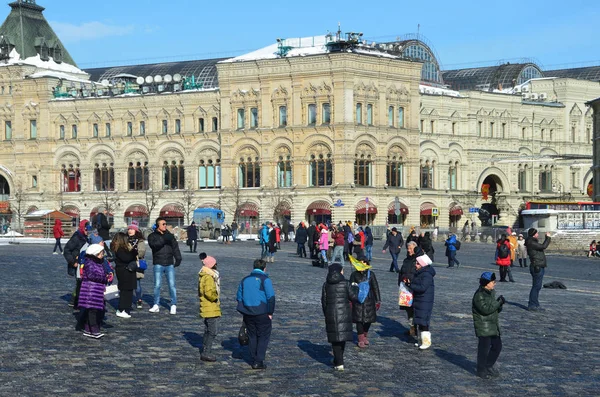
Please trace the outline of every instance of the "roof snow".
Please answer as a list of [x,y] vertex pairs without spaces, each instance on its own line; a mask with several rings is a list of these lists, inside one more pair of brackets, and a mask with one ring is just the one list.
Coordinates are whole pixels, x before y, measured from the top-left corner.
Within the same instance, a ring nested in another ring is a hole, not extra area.
[[438,95],[450,96],[455,97],[464,97],[457,91],[455,91],[450,89],[437,87],[421,84],[419,86],[419,90],[421,94]]
[[[83,79],[87,81],[88,74],[77,67],[64,62],[56,63],[51,56],[47,61],[41,60],[39,53],[35,56],[24,59],[21,59],[20,55],[14,48],[9,55],[9,60],[5,63],[0,63],[0,67],[8,65],[28,65],[33,66],[39,69],[45,69],[49,71],[72,74],[71,79],[72,77]],[[35,74],[40,73],[38,72],[34,73]],[[44,75],[39,77],[45,77]]]

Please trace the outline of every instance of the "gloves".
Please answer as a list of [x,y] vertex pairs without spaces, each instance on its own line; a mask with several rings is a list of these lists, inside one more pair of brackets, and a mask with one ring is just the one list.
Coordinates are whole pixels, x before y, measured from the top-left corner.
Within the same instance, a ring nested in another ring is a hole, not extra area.
[[179,260],[175,262],[174,267],[178,267],[181,263],[181,260]]
[[539,273],[540,271],[540,267],[536,266],[534,266],[533,271],[534,269],[534,273]]
[[380,311],[379,310],[381,306],[381,302],[377,302],[376,305],[376,311]]
[[506,302],[505,298],[502,295],[498,297],[497,299],[498,303],[499,301],[501,305],[504,305]]

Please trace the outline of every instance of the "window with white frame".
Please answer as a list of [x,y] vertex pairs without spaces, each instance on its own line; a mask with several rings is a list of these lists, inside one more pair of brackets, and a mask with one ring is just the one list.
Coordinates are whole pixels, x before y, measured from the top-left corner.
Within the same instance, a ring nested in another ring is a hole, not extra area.
[[220,159],[214,159],[216,160],[211,159],[203,160],[205,159],[200,160],[199,171],[199,189],[206,189],[221,188],[221,170]]

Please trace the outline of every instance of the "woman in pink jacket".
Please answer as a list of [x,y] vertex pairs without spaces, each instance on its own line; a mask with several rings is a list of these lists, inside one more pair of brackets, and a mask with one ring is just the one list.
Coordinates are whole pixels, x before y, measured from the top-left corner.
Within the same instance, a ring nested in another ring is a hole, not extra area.
[[328,263],[327,253],[329,246],[329,236],[327,227],[323,226],[320,233],[319,243],[319,247],[324,263]]

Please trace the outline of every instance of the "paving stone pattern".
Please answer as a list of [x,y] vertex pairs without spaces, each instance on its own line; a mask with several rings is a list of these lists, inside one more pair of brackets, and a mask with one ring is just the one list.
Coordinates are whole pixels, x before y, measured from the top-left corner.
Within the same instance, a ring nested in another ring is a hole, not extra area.
[[[376,241],[374,265],[384,300],[377,320],[369,332],[371,347],[361,351],[354,345],[347,345],[344,373],[334,372],[330,365],[332,354],[326,339],[320,301],[320,293],[326,270],[312,267],[309,260],[296,258],[294,243],[284,244],[267,270],[272,278],[277,297],[272,338],[267,355],[267,371],[258,371],[250,369],[248,352],[239,348],[236,337],[242,318],[235,310],[235,294],[239,280],[250,272],[253,260],[261,251],[255,241],[230,244],[204,243],[197,248],[217,257],[222,278],[222,316],[214,352],[219,360],[215,363],[201,362],[199,356],[204,328],[198,315],[197,274],[200,267],[197,254],[184,253],[184,263],[177,269],[178,315],[169,315],[166,279],[163,284],[161,312],[157,314],[147,312],[152,300],[153,277],[151,264],[144,281],[144,310],[133,310],[131,320],[115,317],[115,300],[107,315],[106,337],[98,340],[86,338],[74,330],[75,319],[67,301],[75,280],[68,277],[62,256],[52,256],[50,245],[13,245],[0,247],[0,267],[4,276],[0,286],[0,395],[39,396],[68,395],[211,396],[469,396],[564,395],[591,396],[600,394],[600,360],[597,352],[600,341],[600,260],[551,255],[545,281],[561,280],[569,290],[541,290],[540,302],[547,312],[535,313],[525,311],[531,279],[527,269],[512,268],[517,283],[498,283],[497,290],[509,301],[500,315],[504,347],[498,363],[502,378],[486,381],[475,377],[476,341],[471,316],[471,299],[482,271],[493,270],[493,245],[464,244],[458,256],[462,266],[457,269],[445,269],[442,244],[436,243],[436,298],[431,327],[433,346],[429,351],[419,351],[404,334],[407,324],[405,314],[397,308],[397,275],[388,272],[389,256],[378,250],[382,244]],[[346,264],[346,276],[351,268]]]

